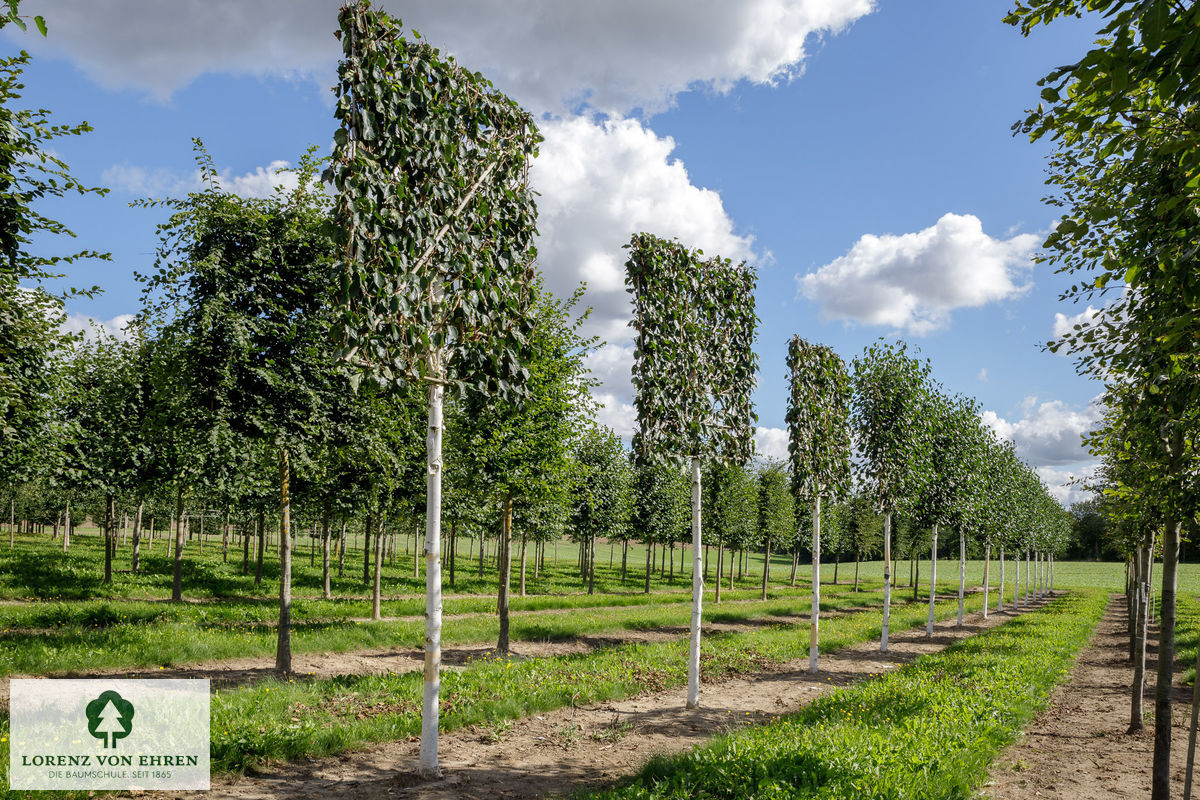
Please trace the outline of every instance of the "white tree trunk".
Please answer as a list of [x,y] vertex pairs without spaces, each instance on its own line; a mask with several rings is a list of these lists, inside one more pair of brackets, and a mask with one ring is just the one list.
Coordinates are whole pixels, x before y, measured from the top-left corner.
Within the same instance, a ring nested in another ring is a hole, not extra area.
[[998,586],[998,606],[997,610],[999,614],[1004,611],[1005,574],[1005,563],[1004,548],[1002,544],[999,550],[999,564],[1000,572]]
[[884,517],[884,537],[883,548],[884,570],[884,602],[881,638],[881,652],[886,652],[888,647],[888,640],[890,616],[891,584],[891,543],[892,515],[890,511]]
[[928,638],[933,636],[936,595],[937,563],[938,526],[935,522],[932,529],[931,552],[930,586],[929,599],[929,608],[926,632]]
[[690,626],[690,638],[688,672],[688,688],[686,707],[696,709],[699,705],[700,644],[704,580],[701,505],[701,461],[697,456],[692,458],[692,526],[693,548],[693,602]]
[[1019,549],[1014,556],[1014,577],[1013,612],[1019,611],[1020,607],[1019,601],[1020,579],[1020,569],[1021,561]]
[[418,772],[424,779],[438,776],[438,732],[442,615],[441,570],[440,555],[441,528],[440,523],[441,501],[443,410],[444,386],[439,382],[434,382],[429,385],[428,406],[427,456],[427,502],[425,547],[426,569],[426,622],[424,678],[424,698]]
[[277,638],[276,670],[287,673],[292,670],[290,627],[292,562],[290,500],[290,461],[287,449],[280,447],[279,454],[280,509],[280,608]]
[[965,558],[966,554],[965,533],[960,529],[960,554],[959,577],[958,600],[958,608],[957,627],[962,629],[964,622],[965,575]]
[[1032,558],[1030,549],[1026,549],[1025,556],[1025,567],[1024,590],[1022,601],[1022,607],[1028,607],[1030,600],[1030,571]]
[[990,558],[991,544],[989,542],[985,544],[984,577],[983,585],[984,591],[984,599],[982,609],[983,618],[987,620],[989,611],[988,607],[989,603],[990,587]]
[[817,494],[815,503],[813,517],[812,574],[811,582],[812,586],[812,604],[810,622],[810,673],[816,674],[818,670],[819,646],[820,576],[820,534],[821,512],[821,496]]

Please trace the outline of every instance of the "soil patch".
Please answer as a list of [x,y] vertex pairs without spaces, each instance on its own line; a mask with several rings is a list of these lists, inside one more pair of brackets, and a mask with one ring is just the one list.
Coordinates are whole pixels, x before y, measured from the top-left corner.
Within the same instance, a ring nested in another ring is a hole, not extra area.
[[1011,618],[1010,613],[993,614],[985,621],[980,614],[969,615],[963,628],[956,629],[953,620],[937,624],[933,638],[926,638],[923,627],[893,634],[885,655],[874,641],[821,656],[821,672],[814,676],[807,673],[807,659],[787,663],[775,669],[702,686],[700,709],[684,709],[685,688],[645,694],[626,700],[561,710],[518,720],[442,733],[439,750],[444,777],[433,781],[414,781],[418,744],[415,739],[381,744],[339,756],[281,765],[258,774],[215,780],[209,797],[249,800],[253,798],[325,798],[337,794],[377,800],[401,797],[427,800],[525,798],[566,795],[579,790],[610,785],[636,772],[653,756],[686,751],[723,732],[768,721],[795,710],[836,687],[877,675]]

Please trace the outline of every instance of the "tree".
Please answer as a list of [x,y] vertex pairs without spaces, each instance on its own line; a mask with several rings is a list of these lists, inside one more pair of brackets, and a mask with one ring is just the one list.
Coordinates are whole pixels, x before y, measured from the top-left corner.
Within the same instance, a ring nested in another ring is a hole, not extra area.
[[632,473],[627,455],[618,436],[610,428],[594,425],[586,428],[576,445],[575,460],[580,470],[572,494],[570,524],[585,547],[585,581],[589,595],[594,592],[595,556],[595,541],[598,534],[612,540],[625,538],[630,514],[630,494]]
[[[31,58],[24,50],[15,55],[0,57],[0,486],[12,487],[35,476],[37,458],[45,441],[57,352],[66,348],[67,339],[59,329],[64,298],[94,295],[96,288],[55,293],[46,287],[48,281],[63,277],[58,268],[83,259],[109,260],[109,254],[86,250],[60,255],[45,255],[31,244],[46,237],[75,236],[65,224],[42,214],[38,209],[48,199],[70,195],[105,194],[107,189],[90,187],[73,177],[66,163],[54,154],[54,139],[81,135],[93,129],[85,122],[77,125],[54,124],[48,111],[13,108],[21,96],[23,70]],[[11,23],[24,30],[27,22],[18,14],[18,0],[6,0],[7,11],[0,15],[0,29]],[[40,16],[33,18],[41,34],[46,35],[45,21]]]
[[334,149],[328,177],[337,191],[334,229],[345,269],[339,292],[343,310],[340,358],[354,370],[352,381],[365,376],[386,385],[415,383],[428,391],[426,550],[426,666],[419,772],[428,778],[437,774],[437,732],[441,628],[441,500],[443,397],[446,386],[504,396],[520,396],[528,371],[518,359],[531,325],[535,208],[526,169],[540,139],[532,117],[477,73],[466,70],[417,37],[406,39],[401,24],[364,0],[342,7],[338,17],[344,57],[339,64]]
[[795,538],[795,502],[790,490],[787,471],[783,463],[769,461],[758,471],[758,536],[764,555],[761,598],[766,601],[770,572],[771,555],[775,547],[789,547]]
[[648,594],[650,590],[651,574],[651,550],[655,542],[663,543],[673,540],[688,524],[691,507],[687,500],[688,476],[674,465],[644,461],[633,464],[633,477],[632,506],[630,527],[636,538],[638,534],[647,544],[646,570],[644,577],[644,591]]
[[1005,19],[1026,34],[1060,16],[1099,11],[1103,18],[1096,45],[1075,62],[1055,70],[1040,81],[1042,103],[1014,128],[1035,140],[1045,137],[1056,143],[1048,181],[1058,192],[1048,201],[1066,211],[1047,240],[1042,260],[1082,279],[1063,295],[1070,300],[1115,295],[1095,320],[1079,325],[1049,347],[1075,354],[1079,372],[1096,376],[1130,394],[1138,409],[1129,419],[1145,443],[1155,506],[1164,512],[1162,588],[1152,799],[1163,800],[1170,796],[1171,704],[1178,549],[1184,522],[1196,519],[1196,492],[1188,484],[1194,476],[1200,388],[1197,366],[1200,350],[1200,279],[1194,266],[1200,233],[1195,221],[1200,204],[1200,73],[1195,68],[1195,31],[1200,25],[1200,7],[1193,3],[1120,0],[1036,0],[1018,3]]
[[[349,390],[345,379],[334,373],[327,341],[332,318],[328,297],[333,280],[333,246],[326,233],[328,197],[315,186],[315,163],[310,154],[301,159],[297,188],[263,200],[242,198],[221,188],[213,162],[197,140],[197,160],[206,188],[179,201],[164,201],[175,211],[159,229],[163,240],[156,272],[146,280],[146,297],[157,297],[146,316],[177,311],[165,324],[179,344],[176,354],[180,361],[172,387],[180,396],[194,436],[205,445],[195,448],[191,474],[203,474],[210,487],[225,489],[232,485],[230,454],[246,441],[268,444],[277,454],[280,525],[281,582],[276,669],[291,671],[291,485],[294,460],[302,467],[319,451],[319,439],[324,435],[329,394]],[[181,534],[177,531],[177,554],[182,548]],[[176,559],[177,588],[180,559]]]
[[826,346],[810,344],[798,336],[793,336],[789,343],[787,362],[790,384],[790,395],[786,418],[789,434],[789,454],[793,486],[798,502],[812,504],[812,600],[810,626],[810,672],[816,674],[818,667],[820,582],[821,502],[823,497],[839,497],[848,490],[850,479],[850,443],[849,410],[852,389],[842,359]]
[[633,442],[634,457],[640,460],[692,461],[693,612],[690,628],[688,708],[699,705],[699,654],[703,583],[701,520],[701,467],[704,460],[722,464],[745,464],[752,452],[754,414],[751,398],[758,358],[753,350],[757,320],[753,301],[756,276],[753,268],[716,257],[702,260],[702,252],[642,232],[631,237],[625,281],[634,298],[634,327],[637,332],[633,378],[638,423]]
[[929,365],[907,355],[906,344],[892,345],[881,341],[868,347],[861,356],[854,359],[852,372],[854,424],[857,444],[861,456],[860,479],[875,501],[878,512],[883,514],[884,601],[881,651],[887,651],[892,574],[891,529],[893,513],[910,509],[922,495],[932,476],[931,450],[932,434],[927,402]]

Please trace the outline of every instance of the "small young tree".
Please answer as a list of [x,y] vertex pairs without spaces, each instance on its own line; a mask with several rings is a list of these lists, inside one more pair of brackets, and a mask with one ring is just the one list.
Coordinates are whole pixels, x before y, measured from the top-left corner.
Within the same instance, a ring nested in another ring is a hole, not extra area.
[[880,342],[869,347],[853,362],[854,418],[857,443],[861,455],[860,470],[862,483],[874,498],[879,512],[883,514],[884,601],[881,650],[886,652],[889,630],[892,574],[891,523],[894,512],[910,509],[924,491],[932,476],[931,461],[932,434],[927,403],[929,364],[908,356],[905,344],[894,345]]
[[758,472],[758,536],[764,555],[761,598],[766,601],[770,572],[771,557],[775,547],[790,548],[795,536],[795,501],[789,489],[787,471],[783,464],[769,461]]
[[625,538],[630,512],[630,486],[632,474],[628,458],[618,436],[612,430],[605,427],[593,425],[586,428],[576,446],[575,460],[581,470],[572,495],[570,524],[585,547],[585,578],[588,594],[594,593],[595,573],[595,541],[598,534],[612,540]]
[[703,583],[701,523],[701,462],[744,464],[752,453],[754,415],[751,398],[757,364],[753,346],[757,321],[754,309],[755,271],[744,263],[735,265],[723,258],[702,259],[700,251],[691,251],[679,243],[640,233],[632,237],[625,281],[634,296],[635,315],[632,324],[637,332],[633,378],[638,421],[633,450],[637,460],[691,460],[692,486],[693,605],[689,657],[688,708],[699,705],[699,654]]
[[821,505],[823,497],[839,497],[848,490],[850,479],[850,442],[849,411],[851,388],[843,361],[827,346],[810,344],[796,335],[789,342],[787,359],[790,387],[789,403],[786,417],[789,433],[789,453],[793,487],[799,502],[812,505],[812,597],[810,627],[810,672],[815,674],[818,668],[821,532]]

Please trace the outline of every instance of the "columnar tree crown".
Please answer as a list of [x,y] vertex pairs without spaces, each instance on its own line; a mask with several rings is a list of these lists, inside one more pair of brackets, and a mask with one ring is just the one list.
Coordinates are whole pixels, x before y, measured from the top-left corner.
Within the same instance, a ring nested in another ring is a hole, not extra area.
[[339,65],[335,116],[339,120],[328,178],[337,190],[334,233],[341,250],[342,358],[380,383],[401,383],[431,377],[490,394],[519,394],[527,374],[520,356],[529,332],[536,210],[527,179],[527,165],[541,139],[531,116],[479,74],[463,68],[418,37],[406,38],[398,21],[363,1],[342,7],[339,18],[343,57]]
[[789,434],[788,451],[794,489],[799,497],[841,496],[848,490],[850,479],[850,442],[849,409],[851,398],[850,382],[842,359],[827,346],[811,344],[797,336],[793,336],[789,343],[787,358],[790,389],[789,405],[786,416]]
[[752,267],[687,249],[679,242],[641,233],[632,236],[626,276],[627,289],[634,295],[634,326],[637,331],[633,383],[637,390],[635,405],[639,422],[633,446],[636,459],[677,461],[695,456],[723,463],[744,463],[752,456],[754,414],[751,399],[758,359],[753,350],[757,321],[754,304],[755,272]]

